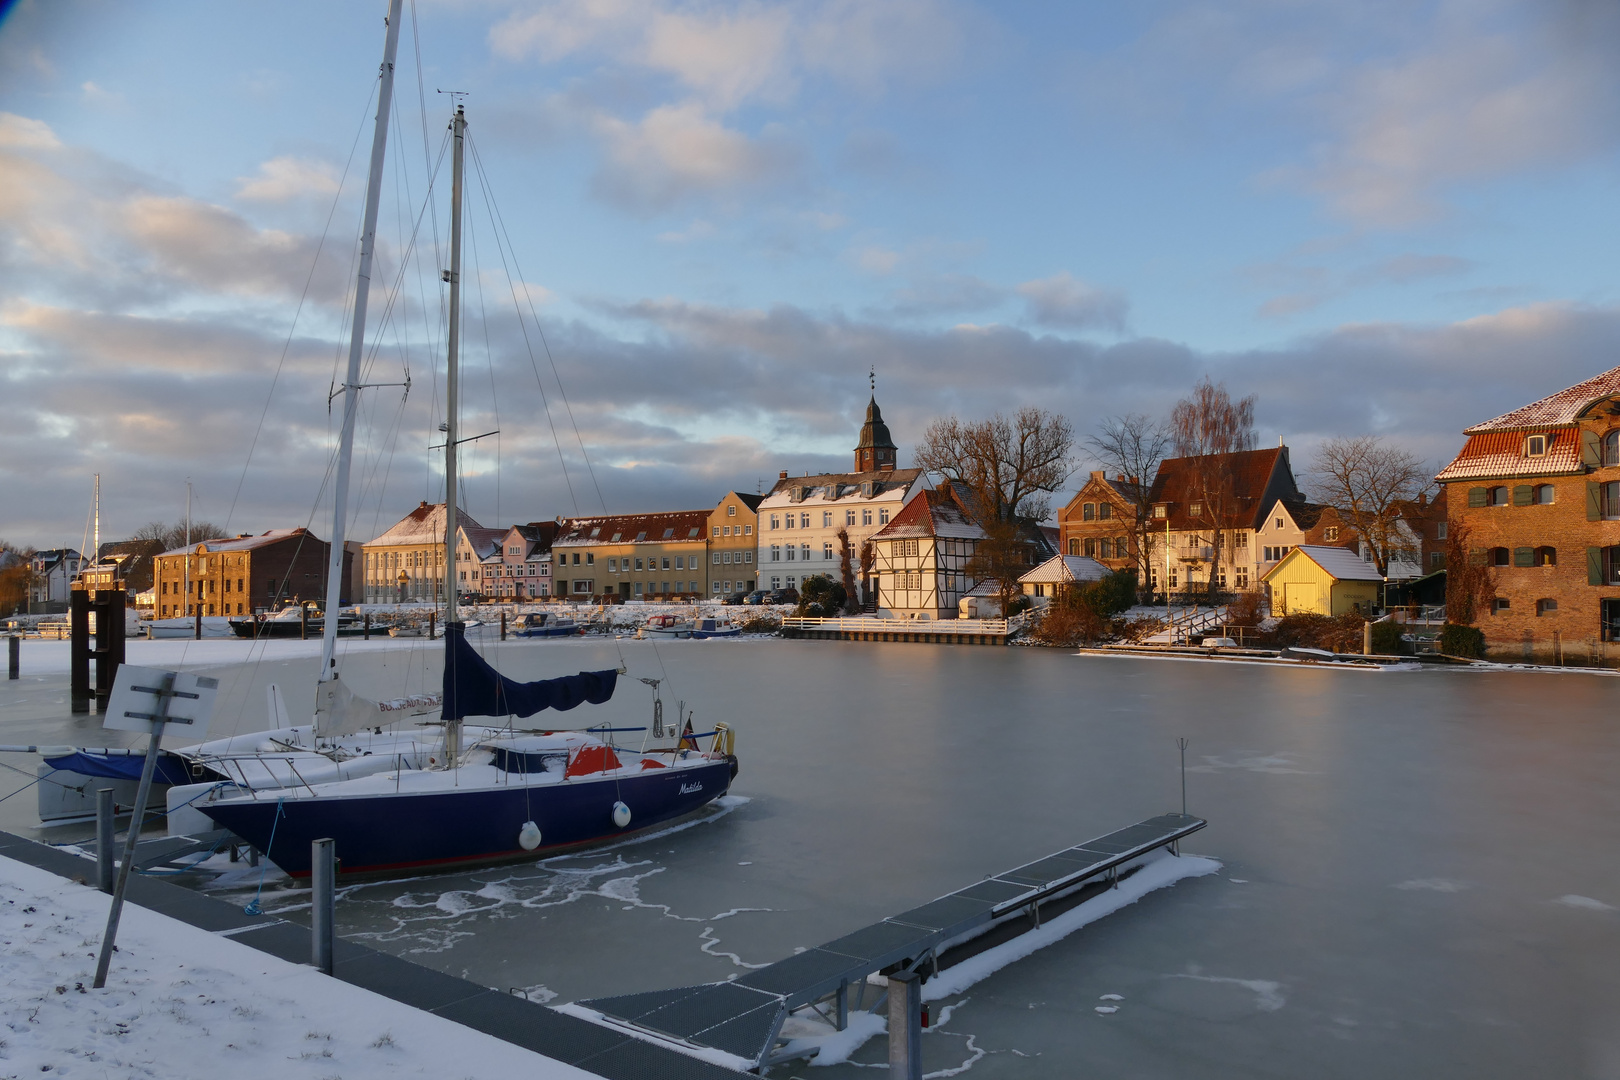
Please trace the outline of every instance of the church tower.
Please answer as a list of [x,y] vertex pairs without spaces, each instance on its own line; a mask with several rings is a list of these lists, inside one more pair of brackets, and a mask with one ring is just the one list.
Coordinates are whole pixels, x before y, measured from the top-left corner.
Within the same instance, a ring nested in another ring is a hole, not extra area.
[[872,377],[872,395],[861,432],[860,442],[855,452],[855,472],[881,471],[895,470],[897,449],[882,418],[880,409],[875,400],[875,372]]

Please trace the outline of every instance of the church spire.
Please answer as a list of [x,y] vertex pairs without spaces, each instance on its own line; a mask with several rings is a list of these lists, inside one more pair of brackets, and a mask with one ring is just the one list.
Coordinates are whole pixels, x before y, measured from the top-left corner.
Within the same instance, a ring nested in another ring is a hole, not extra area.
[[875,398],[875,367],[869,371],[871,395],[862,430],[859,444],[855,450],[855,472],[891,471],[896,468],[896,448]]

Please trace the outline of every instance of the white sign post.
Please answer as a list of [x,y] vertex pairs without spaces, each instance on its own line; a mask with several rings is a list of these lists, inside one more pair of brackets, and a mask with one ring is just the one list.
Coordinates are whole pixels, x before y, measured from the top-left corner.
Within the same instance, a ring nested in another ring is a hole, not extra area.
[[162,735],[172,732],[200,738],[206,730],[218,688],[218,679],[193,674],[122,665],[118,670],[104,722],[104,729],[149,732],[149,742],[120,865],[93,987],[98,989],[105,987],[127,883],[149,795]]

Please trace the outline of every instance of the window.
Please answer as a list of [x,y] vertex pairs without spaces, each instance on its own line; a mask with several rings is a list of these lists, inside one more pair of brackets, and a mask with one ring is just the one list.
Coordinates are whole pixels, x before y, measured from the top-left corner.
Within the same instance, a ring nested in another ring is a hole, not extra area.
[[822,515],[822,521],[823,527],[831,527],[833,523],[833,513],[830,511],[824,511]]
[[879,524],[888,524],[890,513],[888,508],[881,508],[878,513]]
[[[586,565],[594,565],[594,552],[587,552],[585,555],[585,561]],[[575,560],[577,563],[578,557],[576,554]]]
[[1505,547],[1497,547],[1491,549],[1490,558],[1490,564],[1499,567],[1505,567],[1511,564],[1511,553],[1509,549]]
[[718,581],[712,583],[711,590],[715,594],[720,594],[722,589],[722,584]]
[[1603,438],[1600,464],[1607,465],[1620,464],[1620,429],[1616,429],[1607,433]]
[[591,580],[579,580],[577,579],[573,581],[573,587],[572,591],[576,594],[588,595],[594,592],[594,582]]
[[869,509],[863,509],[861,512],[862,519],[861,524],[868,526],[872,524],[872,511]]
[[[771,545],[770,549],[771,553],[770,557],[772,562],[776,562],[781,561],[781,549],[780,545]],[[776,587],[780,586],[772,586]]]
[[779,516],[773,513],[770,517],[769,525],[770,529],[775,530],[779,528]]
[[1245,565],[1238,565],[1235,569],[1235,586],[1239,589],[1248,589],[1248,567]]
[[752,525],[750,524],[742,526],[743,535],[748,536],[752,536]]
[[1338,526],[1329,526],[1324,529],[1324,539],[1328,542],[1333,542],[1338,540],[1339,530]]
[[856,511],[853,509],[848,509],[845,516],[846,518],[845,524],[851,526],[856,524]]
[[507,550],[509,555],[521,555],[521,548],[518,546],[509,546]]
[[[1620,482],[1609,482],[1602,484],[1589,486],[1589,492],[1595,488],[1598,495],[1598,515],[1607,520],[1620,520]],[[1593,516],[1589,507],[1589,517]]]
[[[671,562],[670,557],[664,556],[661,561],[661,568],[666,571],[671,569]],[[650,560],[649,569],[652,569],[651,562]]]
[[716,552],[711,555],[711,561],[713,565],[721,565],[721,553]]
[[796,546],[792,544],[785,545],[786,559],[789,561],[793,561],[796,557]]
[[639,596],[644,594],[644,589],[643,582],[634,582],[634,594]]
[[823,559],[830,561],[834,558],[833,546],[831,542],[823,542]]
[[1558,609],[1558,603],[1556,599],[1548,598],[1544,598],[1536,600],[1536,613],[1537,617],[1541,617],[1556,613]]
[[1194,517],[1198,517],[1202,516],[1203,510],[1203,503],[1195,501],[1190,504],[1189,511],[1190,515]]
[[1491,610],[1493,614],[1504,612],[1510,609],[1510,602],[1508,598],[1500,597],[1494,597],[1491,603]]
[[1082,520],[1087,522],[1094,520],[1096,516],[1096,505],[1092,503],[1085,503],[1082,507]]
[[1532,435],[1526,438],[1525,451],[1526,455],[1533,457],[1543,456],[1546,451],[1547,440],[1545,435]]
[[805,561],[810,560],[811,556],[810,549],[810,545],[807,543],[801,545],[801,558]]
[[[712,526],[712,538],[718,538],[721,534],[721,526]],[[728,531],[729,533],[729,526]]]
[[1098,512],[1097,514],[1098,520],[1110,520],[1112,516],[1112,508],[1111,504],[1105,502],[1098,505]]
[[1097,544],[1097,557],[1100,559],[1107,559],[1111,558],[1112,544],[1110,538],[1100,538]]
[[1083,552],[1086,557],[1095,557],[1097,551],[1096,540],[1092,538],[1085,538],[1083,546]]
[[1167,516],[1167,507],[1163,505],[1155,505],[1153,509],[1153,517],[1156,519],[1165,519]]
[[608,563],[608,569],[610,573],[616,573],[618,570],[618,558],[609,558]]
[[810,514],[807,512],[802,512],[800,516],[800,522],[801,528],[807,529],[811,527],[810,522]]
[[1437,524],[1437,539],[1442,540],[1447,539],[1448,533],[1448,523],[1443,521]]
[[1505,506],[1509,504],[1510,496],[1509,489],[1505,486],[1498,486],[1488,489],[1487,505],[1494,506]]
[[785,515],[785,529],[793,529],[795,526],[795,515],[790,513]]
[[727,507],[727,517],[736,517],[736,504],[729,504]]
[[644,569],[644,562],[642,558],[635,558],[634,568],[636,571],[640,571]]
[[1533,492],[1533,502],[1537,505],[1549,505],[1555,502],[1555,487],[1550,484],[1536,485]]
[[1238,530],[1233,535],[1234,547],[1238,549],[1247,549],[1249,546],[1249,534],[1247,530]]
[[1080,542],[1078,538],[1071,538],[1068,543],[1070,556],[1080,556]]
[[1534,549],[1533,566],[1556,566],[1557,560],[1556,548],[1550,546],[1542,546]]

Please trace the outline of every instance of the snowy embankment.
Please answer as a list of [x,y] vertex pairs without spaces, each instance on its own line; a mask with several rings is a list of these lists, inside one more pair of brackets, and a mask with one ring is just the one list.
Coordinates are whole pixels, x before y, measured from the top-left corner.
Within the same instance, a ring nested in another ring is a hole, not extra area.
[[484,1077],[502,1080],[519,1077],[592,1079],[592,1074],[142,908],[126,905],[107,989],[90,989],[110,897],[31,866],[0,856],[0,967],[5,973],[0,999],[0,1077],[143,1077],[251,1080]]

